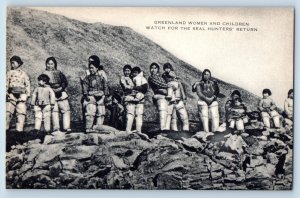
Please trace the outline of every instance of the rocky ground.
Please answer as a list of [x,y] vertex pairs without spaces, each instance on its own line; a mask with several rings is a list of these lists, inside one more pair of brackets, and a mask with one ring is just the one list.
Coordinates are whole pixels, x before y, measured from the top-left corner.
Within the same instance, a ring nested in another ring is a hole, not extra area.
[[242,189],[285,190],[292,189],[292,155],[293,151],[291,138],[284,129],[267,131],[247,130],[247,134],[236,134],[232,130],[214,134],[202,132],[188,134],[181,132],[152,132],[148,135],[135,133],[129,134],[107,126],[97,132],[88,134],[77,132],[73,132],[69,134],[58,132],[45,136],[41,134],[37,135],[35,139],[12,146],[6,154],[6,169],[7,173],[6,182],[7,188],[49,188],[72,189]]

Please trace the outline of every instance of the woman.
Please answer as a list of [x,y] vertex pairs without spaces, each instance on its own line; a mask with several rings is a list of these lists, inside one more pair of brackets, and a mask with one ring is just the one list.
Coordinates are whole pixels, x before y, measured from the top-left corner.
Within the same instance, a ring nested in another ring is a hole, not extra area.
[[26,102],[30,94],[30,82],[29,77],[26,72],[19,68],[23,65],[23,62],[19,56],[14,56],[10,58],[11,70],[7,72],[6,85],[6,130],[8,130],[10,125],[10,123],[14,113],[16,112],[16,116],[17,120],[16,125],[16,131],[19,132],[23,132],[24,128],[26,113],[27,109]]
[[216,132],[219,127],[219,116],[218,103],[217,99],[219,92],[219,87],[216,81],[212,80],[211,78],[211,74],[210,70],[206,69],[202,72],[202,78],[200,82],[196,82],[192,87],[192,91],[197,93],[197,94],[199,98],[198,105],[198,109],[201,121],[203,126],[203,130],[206,132],[209,132],[209,119],[211,120],[212,126],[212,132]]
[[49,84],[50,86],[53,90],[55,94],[56,100],[52,113],[53,131],[58,131],[60,130],[59,117],[59,113],[63,114],[62,115],[63,123],[63,127],[62,131],[66,132],[70,132],[71,130],[70,126],[71,118],[70,107],[68,99],[68,94],[66,93],[66,89],[68,85],[68,81],[67,81],[66,77],[61,71],[57,70],[57,62],[55,58],[54,57],[50,57],[46,59],[46,71],[42,73],[45,74],[50,78]]
[[[159,71],[159,67],[157,63],[151,63],[150,68],[151,75],[149,78],[149,84],[152,89],[154,93],[153,100],[159,111],[160,119],[160,126],[161,130],[170,130],[178,131],[177,122],[177,113],[179,117],[182,124],[182,130],[189,131],[189,124],[188,115],[184,104],[183,99],[185,99],[185,95],[180,85],[180,89],[175,90],[174,96],[174,100],[170,101],[165,98],[168,96],[168,85],[166,81],[160,76]],[[170,63],[166,63],[167,65],[171,65]]]
[[[100,129],[103,125],[105,115],[105,111],[104,100],[106,95],[108,95],[108,90],[107,83],[104,77],[99,75],[98,75],[100,64],[96,62],[90,62],[89,65],[89,73],[82,81],[83,101],[83,105],[85,117],[85,129],[87,133],[92,132],[93,132],[94,128],[95,128]],[[94,127],[94,126],[95,121],[96,122],[96,126]],[[96,121],[95,119],[96,116]]]
[[139,93],[144,94],[146,94],[148,88],[148,84],[146,79],[143,76],[140,85],[135,85],[132,79],[133,78],[137,76],[142,72],[140,68],[139,67],[135,67],[131,69],[131,65],[125,65],[123,69],[124,76],[121,77],[120,83],[124,93],[124,103],[126,114],[126,132],[131,133],[132,125],[135,118],[136,125],[136,129],[137,133],[141,133],[142,131],[143,117],[144,107],[144,103],[145,99],[144,98],[140,100],[137,101],[135,97],[126,97],[133,94],[135,95]]
[[159,71],[159,65],[155,62],[150,65],[150,71],[151,75],[148,79],[149,85],[153,91],[154,92],[153,101],[159,112],[160,128],[160,130],[170,130],[171,118],[174,106],[173,104],[169,104],[171,103],[166,99],[168,86],[164,79],[160,76]]

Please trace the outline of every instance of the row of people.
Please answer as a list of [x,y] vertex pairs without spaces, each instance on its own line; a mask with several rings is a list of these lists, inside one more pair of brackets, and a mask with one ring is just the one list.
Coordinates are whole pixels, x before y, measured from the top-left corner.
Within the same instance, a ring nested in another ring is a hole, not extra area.
[[[145,95],[148,90],[148,82],[154,94],[153,101],[159,113],[160,130],[177,130],[177,115],[182,123],[182,130],[189,131],[189,123],[188,114],[184,103],[186,96],[182,85],[171,64],[167,63],[163,65],[164,73],[160,75],[160,67],[156,62],[150,65],[150,76],[148,80],[144,77],[143,72],[139,67],[132,67],[126,64],[123,69],[123,75],[119,81],[123,91],[122,103],[124,106],[126,131],[131,132],[134,119],[137,133],[142,131]],[[60,130],[59,121],[59,111],[62,115],[63,123],[63,131],[71,131],[70,125],[71,117],[70,107],[66,90],[68,82],[65,76],[61,71],[57,70],[57,63],[55,57],[49,57],[46,61],[46,70],[38,78],[38,87],[33,90],[31,104],[35,113],[35,130],[40,130],[42,121],[44,122],[44,127],[47,132],[51,131],[51,118],[54,131]],[[107,76],[103,69],[98,56],[94,55],[89,57],[88,62],[89,68],[81,78],[82,91],[83,95],[82,100],[83,113],[86,132],[94,131],[94,127],[102,127],[104,120],[106,111],[105,106],[105,99],[109,94],[109,90],[107,80]],[[28,75],[23,71],[20,68],[23,63],[20,57],[14,56],[10,59],[11,65],[11,69],[7,74],[6,129],[9,129],[10,121],[15,111],[17,119],[16,128],[17,131],[23,131],[26,113],[26,101],[30,94],[30,83]],[[218,96],[220,91],[217,81],[211,79],[211,72],[206,68],[202,73],[201,81],[192,84],[192,91],[197,93],[199,98],[198,103],[198,107],[199,115],[204,131],[210,131],[209,126],[209,121],[211,121],[211,131],[217,131],[220,125]],[[247,108],[242,99],[240,92],[236,90],[232,92],[230,100],[227,101],[225,106],[226,120],[230,128],[235,128],[238,130],[244,130],[244,124],[248,122],[246,114]],[[272,118],[275,127],[279,128],[281,124],[279,118],[274,101],[270,97],[272,92],[268,89],[263,89],[263,97],[258,106],[258,108],[261,112],[263,122],[266,128],[270,128],[270,118]],[[286,123],[292,123],[293,117],[293,90],[290,90],[285,105]]]

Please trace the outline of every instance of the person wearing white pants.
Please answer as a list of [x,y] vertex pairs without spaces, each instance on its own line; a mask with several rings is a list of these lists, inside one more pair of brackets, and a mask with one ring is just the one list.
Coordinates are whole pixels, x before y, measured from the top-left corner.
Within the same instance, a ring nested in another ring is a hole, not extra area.
[[31,106],[33,107],[35,114],[35,131],[40,131],[41,129],[42,121],[44,126],[45,132],[49,133],[51,130],[51,112],[54,107],[55,101],[56,100],[54,91],[50,88],[49,83],[49,78],[46,74],[41,74],[38,78],[38,82],[39,86],[35,88],[32,95]]
[[248,122],[248,119],[246,115],[247,108],[243,102],[241,98],[241,94],[238,90],[234,90],[231,95],[231,99],[226,102],[225,107],[226,119],[229,124],[229,128],[234,129],[236,128],[239,131],[243,132],[245,128],[244,129],[244,124]]
[[183,102],[182,99],[185,98],[185,94],[180,92],[183,92],[180,82],[178,83],[180,89],[177,89],[174,93],[175,98],[174,101],[169,101],[171,100],[166,99],[168,86],[167,82],[160,76],[159,71],[159,65],[156,63],[152,63],[150,66],[150,71],[151,75],[148,80],[150,86],[154,92],[153,101],[159,112],[160,130],[169,130],[178,131],[177,121],[178,119],[177,112],[182,123],[182,129],[189,132],[189,124],[188,115]]
[[279,129],[281,124],[280,121],[280,116],[276,110],[277,107],[275,103],[272,98],[269,97],[272,95],[272,94],[270,89],[264,89],[262,93],[263,94],[263,98],[260,100],[259,105],[258,107],[261,112],[261,114],[265,128],[268,129],[271,127],[270,120],[271,117],[273,119],[274,127],[278,129],[278,127]]
[[209,126],[209,120],[211,120],[211,131],[214,132],[219,128],[219,105],[217,99],[219,92],[219,87],[216,81],[212,80],[211,78],[211,74],[210,70],[206,69],[202,72],[202,78],[200,82],[197,82],[193,84],[192,89],[193,92],[196,92],[199,98],[198,105],[198,109],[200,118],[203,128],[204,132],[208,132],[210,131]]
[[25,120],[27,108],[26,104],[28,96],[30,95],[30,82],[29,77],[26,72],[25,72],[19,68],[23,65],[23,62],[19,56],[14,56],[10,59],[11,69],[11,70],[7,72],[6,85],[6,130],[9,130],[10,126],[10,123],[14,113],[16,112],[16,116],[17,120],[16,125],[16,131],[21,132],[25,131],[24,130]]
[[[106,95],[108,95],[108,89],[107,82],[104,77],[97,74],[99,69],[100,65],[94,62],[90,62],[89,65],[90,74],[85,77],[82,81],[83,101],[83,106],[85,118],[85,129],[87,133],[95,131],[94,130],[94,128],[102,128],[105,116],[105,111],[104,100]],[[95,122],[95,127],[94,125]]]
[[68,95],[65,91],[68,85],[68,81],[67,81],[66,77],[61,71],[57,70],[57,62],[55,58],[54,57],[50,57],[46,59],[46,71],[43,72],[43,74],[46,74],[50,79],[49,83],[55,94],[56,100],[54,107],[52,111],[52,115],[53,131],[58,131],[60,130],[59,117],[59,113],[63,114],[62,115],[63,125],[63,131],[69,132],[71,131],[70,124],[71,120],[71,116],[70,107],[68,99]]
[[[132,128],[133,122],[135,119],[136,127],[136,132],[141,134],[142,130],[143,118],[144,107],[144,103],[145,99],[143,97],[142,99],[138,101],[134,97],[125,97],[128,95],[141,93],[142,94],[146,94],[148,88],[148,84],[146,79],[142,76],[139,76],[142,78],[141,81],[140,85],[135,85],[134,83],[132,87],[132,83],[131,79],[137,76],[142,72],[140,68],[139,67],[135,67],[131,69],[131,65],[125,65],[123,69],[124,75],[125,76],[121,77],[120,83],[124,93],[124,98],[128,98],[124,101],[125,110],[126,114],[126,132],[130,133],[132,132]],[[128,100],[130,98],[132,98],[132,101]]]

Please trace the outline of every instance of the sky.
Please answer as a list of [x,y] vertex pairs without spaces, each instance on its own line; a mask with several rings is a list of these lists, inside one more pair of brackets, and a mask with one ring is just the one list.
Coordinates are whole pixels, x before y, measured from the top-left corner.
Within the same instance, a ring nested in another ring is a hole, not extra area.
[[[272,97],[278,106],[282,108],[289,89],[293,88],[293,49],[294,14],[292,9],[288,8],[191,8],[137,8],[81,7],[35,7],[35,9],[43,10],[61,15],[78,20],[90,23],[101,22],[107,24],[119,26],[127,26],[152,40],[179,58],[188,63],[201,70],[207,68],[211,70],[212,76],[241,87],[259,96],[264,88],[270,88],[273,94]],[[237,31],[237,29],[242,30],[249,28],[250,31]],[[194,22],[198,25],[189,25],[189,22]],[[181,66],[175,64],[175,68]],[[145,27],[152,27],[150,30]],[[181,23],[180,25],[173,23]]]

